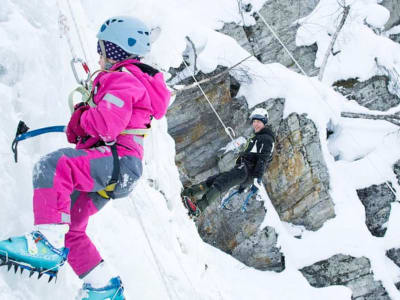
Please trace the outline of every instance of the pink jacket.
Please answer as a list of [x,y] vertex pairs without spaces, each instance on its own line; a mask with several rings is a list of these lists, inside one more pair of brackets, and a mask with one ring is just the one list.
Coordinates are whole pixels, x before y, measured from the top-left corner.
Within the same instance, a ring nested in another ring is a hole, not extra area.
[[134,63],[141,63],[137,60],[131,59],[115,64],[110,71],[114,71],[124,67],[130,72],[101,72],[94,80],[93,85],[94,103],[98,105],[89,109],[82,114],[80,124],[87,134],[92,137],[86,143],[77,145],[77,148],[89,148],[98,140],[109,142],[115,141],[119,144],[124,146],[136,152],[136,157],[143,158],[143,148],[140,144],[140,138],[129,135],[121,135],[121,132],[126,129],[134,129],[147,128],[151,121],[151,117],[158,119],[162,118],[166,114],[170,99],[170,93],[165,84],[162,73],[157,73],[153,76],[143,72]]

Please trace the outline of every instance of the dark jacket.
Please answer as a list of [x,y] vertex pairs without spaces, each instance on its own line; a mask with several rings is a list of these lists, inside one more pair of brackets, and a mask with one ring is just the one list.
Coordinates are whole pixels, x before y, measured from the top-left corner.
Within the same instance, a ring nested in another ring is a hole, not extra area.
[[275,136],[273,132],[270,127],[266,127],[253,135],[248,139],[246,147],[244,151],[240,153],[237,161],[237,165],[244,163],[248,170],[248,176],[255,178],[262,178],[268,164],[272,159],[273,152],[275,140]]

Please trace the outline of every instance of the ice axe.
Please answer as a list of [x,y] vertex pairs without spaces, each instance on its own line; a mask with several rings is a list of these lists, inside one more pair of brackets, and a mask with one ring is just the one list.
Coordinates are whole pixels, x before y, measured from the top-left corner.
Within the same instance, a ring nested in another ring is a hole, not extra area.
[[23,140],[43,134],[53,132],[65,132],[66,128],[66,126],[51,126],[29,131],[29,127],[21,120],[18,124],[15,138],[12,143],[12,150],[14,154],[14,158],[16,163],[17,161],[17,150],[18,142]]

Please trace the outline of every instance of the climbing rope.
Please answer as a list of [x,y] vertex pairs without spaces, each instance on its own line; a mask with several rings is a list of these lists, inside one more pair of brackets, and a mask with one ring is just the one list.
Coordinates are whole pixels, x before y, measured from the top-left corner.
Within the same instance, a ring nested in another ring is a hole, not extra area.
[[[191,74],[191,76],[195,82],[197,86],[200,90],[204,97],[207,101],[211,108],[214,113],[223,127],[225,131],[226,135],[227,134],[233,143],[235,135],[235,134],[234,130],[230,127],[227,127],[216,110],[215,109],[211,102],[209,98],[206,94],[203,89],[194,75],[195,74]],[[188,70],[189,68],[189,67],[185,60],[183,60],[183,62]],[[234,145],[236,148],[235,142]]]
[[80,44],[81,49],[84,56],[86,62],[88,62],[88,60],[82,38],[80,32],[79,27],[76,20],[75,15],[72,8],[70,1],[71,0],[68,0],[66,1],[74,24],[75,30],[77,34]]
[[56,3],[59,15],[58,20],[59,27],[60,31],[60,37],[65,36],[66,39],[69,47],[69,49],[73,58],[77,58],[77,56],[74,47],[72,43],[71,38],[69,33],[70,29],[68,25],[68,21],[66,16],[63,13],[60,6],[59,1],[60,0],[57,0]]
[[[166,291],[170,300],[177,299],[179,298],[173,298],[172,294],[169,288],[167,281],[165,277],[165,272],[162,267],[160,262],[155,252],[153,247],[146,230],[144,226],[143,221],[134,201],[128,201],[132,207],[135,213],[145,237],[152,254],[153,258],[155,262],[162,281]],[[174,295],[177,295],[176,291]]]
[[[275,31],[268,23],[262,15],[257,11],[256,13],[278,41],[303,74],[307,79],[308,81],[318,93],[321,97],[321,100],[323,100],[329,109],[334,113],[335,113],[335,111],[325,99],[324,96],[307,74],[298,62],[294,57],[290,51],[279,37],[277,33]],[[386,178],[385,177],[380,170],[379,170],[368,156],[365,157],[372,167],[379,173],[382,178]],[[397,202],[400,202],[399,198],[396,191],[392,188],[388,181],[384,181],[397,200]],[[351,137],[357,146],[359,144],[355,138],[351,133],[349,133]]]
[[[72,57],[71,62],[71,67],[75,78],[78,83],[86,88],[87,88],[91,76],[89,68],[86,62],[86,54],[75,18],[71,6],[70,11],[75,23],[76,30],[78,34],[82,51],[85,57],[85,61],[79,58],[77,55],[74,47],[72,41],[69,31],[70,29],[66,15],[63,13],[60,5],[59,0],[57,0],[56,3],[59,15],[58,21],[60,33],[60,37],[65,36]],[[74,64],[78,64],[77,63],[81,64],[84,71],[87,75],[86,79],[80,79]],[[69,1],[68,2],[69,5]]]

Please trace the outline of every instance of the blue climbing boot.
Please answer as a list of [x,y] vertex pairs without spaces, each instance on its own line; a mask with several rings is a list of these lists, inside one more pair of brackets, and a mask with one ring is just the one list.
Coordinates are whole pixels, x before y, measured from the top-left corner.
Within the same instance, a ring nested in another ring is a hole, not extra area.
[[125,297],[123,295],[124,288],[121,280],[119,276],[111,279],[108,284],[104,287],[100,288],[96,288],[92,287],[90,283],[84,283],[82,288],[77,299],[78,300],[125,300]]
[[7,266],[9,271],[13,266],[16,273],[19,267],[21,273],[25,270],[30,271],[29,278],[36,272],[38,273],[38,279],[44,274],[49,275],[49,282],[56,277],[59,269],[64,263],[66,261],[68,253],[68,248],[65,247],[58,249],[52,246],[41,232],[37,231],[33,231],[32,233],[17,237],[12,237],[6,240],[0,241],[0,266]]

